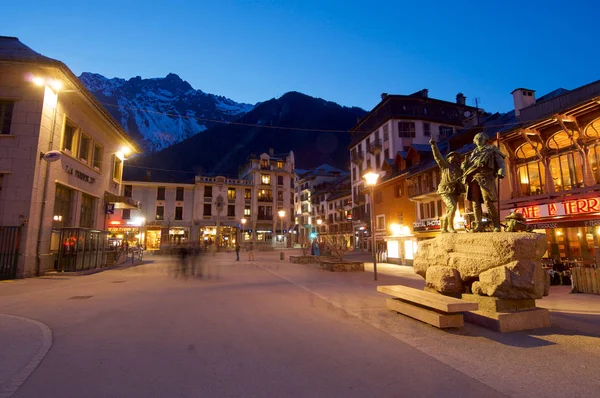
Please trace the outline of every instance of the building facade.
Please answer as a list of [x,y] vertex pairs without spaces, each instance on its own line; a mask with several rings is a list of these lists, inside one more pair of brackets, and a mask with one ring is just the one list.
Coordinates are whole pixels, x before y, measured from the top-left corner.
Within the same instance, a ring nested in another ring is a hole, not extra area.
[[[480,116],[482,110],[466,105],[466,97],[461,93],[457,94],[455,103],[429,98],[428,91],[425,89],[410,95],[394,95],[382,94],[381,102],[351,129],[350,155],[352,164],[351,169],[354,229],[361,238],[357,240],[356,247],[370,250],[371,239],[362,238],[364,229],[370,230],[370,200],[363,176],[370,171],[381,174],[387,161],[391,159],[402,169],[411,167],[423,157],[420,153],[429,149],[429,141],[432,137],[437,141],[444,141],[463,128],[466,123],[476,123]],[[385,214],[375,214],[380,218]],[[382,235],[380,241],[384,240]]]
[[126,155],[139,150],[121,127],[63,63],[38,54],[15,38],[0,37],[0,234],[11,243],[1,246],[3,257],[18,253],[14,263],[2,265],[4,277],[28,277],[42,274],[50,270],[80,270],[102,267],[107,264],[106,251],[110,250],[106,231],[106,209],[117,207],[136,207],[135,203],[121,199],[122,173]]
[[[125,181],[124,194],[140,204],[140,210],[124,210],[114,216],[109,222],[112,239],[127,239],[130,244],[141,244],[149,250],[157,250],[168,246],[189,243],[233,248],[236,243],[244,244],[251,241],[259,245],[269,246],[288,245],[290,230],[294,214],[293,209],[294,158],[291,152],[284,157],[274,155],[270,152],[250,157],[240,169],[239,179],[222,176],[195,176],[194,181],[184,180],[177,182],[145,181]],[[283,218],[278,214],[284,210]]]

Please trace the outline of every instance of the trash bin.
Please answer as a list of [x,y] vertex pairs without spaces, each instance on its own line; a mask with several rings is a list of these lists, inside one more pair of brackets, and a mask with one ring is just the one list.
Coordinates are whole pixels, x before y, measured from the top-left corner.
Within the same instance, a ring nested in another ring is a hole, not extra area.
[[280,253],[280,260],[284,260],[284,253],[282,250]]

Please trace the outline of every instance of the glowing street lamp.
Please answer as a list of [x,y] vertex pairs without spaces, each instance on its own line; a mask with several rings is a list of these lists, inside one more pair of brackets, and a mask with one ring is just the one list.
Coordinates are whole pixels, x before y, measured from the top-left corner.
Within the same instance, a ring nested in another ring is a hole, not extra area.
[[247,221],[247,219],[243,218],[241,220],[242,227],[241,228],[241,237],[242,243],[244,240],[244,227]]
[[375,225],[375,211],[374,207],[375,203],[374,196],[374,189],[377,183],[378,177],[379,179],[379,174],[373,172],[369,172],[364,175],[367,187],[370,187],[371,226],[372,246],[373,257],[374,271],[374,280],[377,281],[377,265],[376,252]]

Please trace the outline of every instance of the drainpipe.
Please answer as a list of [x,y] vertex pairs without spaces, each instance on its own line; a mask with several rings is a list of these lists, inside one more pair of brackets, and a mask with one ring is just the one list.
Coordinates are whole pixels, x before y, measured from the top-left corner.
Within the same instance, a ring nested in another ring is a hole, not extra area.
[[[40,276],[41,259],[41,255],[40,248],[41,250],[42,233],[43,223],[47,200],[48,183],[50,172],[50,164],[46,162],[46,167],[43,188],[43,193],[40,214],[38,229],[36,249],[36,276]],[[48,152],[52,150],[55,131],[57,110],[58,106],[58,92],[56,92],[56,102],[54,108],[52,121],[52,125],[48,148]],[[50,90],[46,85],[45,90]],[[42,160],[40,155],[40,161]]]

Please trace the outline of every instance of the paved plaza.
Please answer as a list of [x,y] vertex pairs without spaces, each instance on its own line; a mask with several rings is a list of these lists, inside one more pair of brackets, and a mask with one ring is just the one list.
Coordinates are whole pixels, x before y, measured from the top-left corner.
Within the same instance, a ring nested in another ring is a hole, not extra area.
[[[552,327],[535,331],[501,334],[467,323],[463,329],[443,331],[385,309],[385,296],[376,291],[376,285],[400,284],[422,288],[425,282],[408,267],[378,264],[379,281],[373,281],[372,264],[366,264],[367,273],[330,273],[308,265],[288,263],[286,250],[286,261],[280,261],[278,252],[257,253],[255,262],[236,261],[233,252],[205,256],[196,265],[194,278],[182,273],[178,258],[147,255],[143,264],[118,268],[91,275],[44,277],[0,283],[0,397],[213,397],[359,397],[438,396],[595,397],[600,389],[597,366],[600,362],[600,296],[571,294],[568,287],[553,285],[550,296],[537,303],[551,310]],[[350,258],[369,260],[369,255],[351,254]]]

